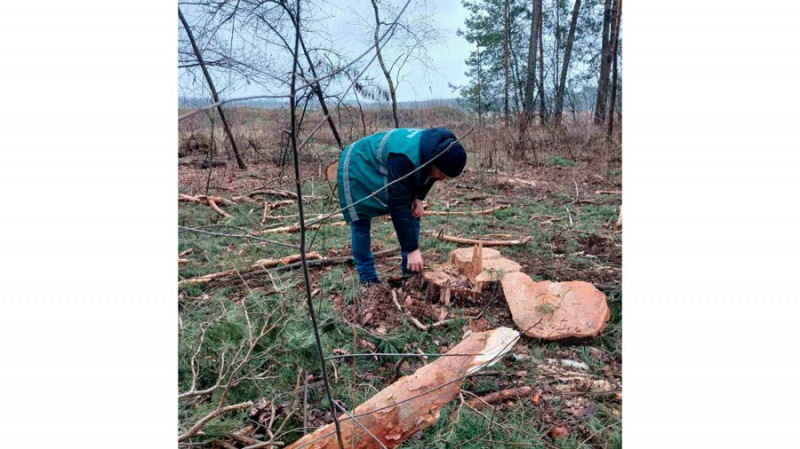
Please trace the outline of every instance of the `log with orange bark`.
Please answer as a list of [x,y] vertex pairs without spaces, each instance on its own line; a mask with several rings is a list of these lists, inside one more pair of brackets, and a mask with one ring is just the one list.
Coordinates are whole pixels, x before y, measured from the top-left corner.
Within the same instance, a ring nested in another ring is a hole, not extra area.
[[[344,414],[339,417],[342,436],[345,447],[363,449],[380,447],[375,438],[388,448],[395,448],[417,431],[436,423],[441,407],[451,401],[459,393],[463,377],[494,363],[504,354],[511,350],[520,335],[517,331],[502,327],[490,331],[470,334],[444,356],[418,369],[414,374],[404,377],[390,385],[356,408],[352,413]],[[287,449],[333,449],[339,447],[334,425],[329,424],[291,444]],[[354,416],[358,423],[354,422],[350,415]]]

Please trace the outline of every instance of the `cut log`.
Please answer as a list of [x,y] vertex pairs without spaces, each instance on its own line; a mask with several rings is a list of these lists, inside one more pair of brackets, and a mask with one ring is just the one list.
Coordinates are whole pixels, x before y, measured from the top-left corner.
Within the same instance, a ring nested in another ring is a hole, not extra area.
[[494,207],[482,210],[472,211],[426,211],[425,214],[428,215],[473,215],[490,214],[497,211],[510,207],[510,204],[502,204]]
[[558,340],[568,338],[593,338],[601,333],[611,315],[606,300],[606,295],[587,282],[580,281],[554,282],[549,281],[535,282],[527,274],[516,272],[506,274],[502,279],[502,287],[514,322],[527,336],[547,340]]
[[453,236],[441,233],[437,236],[441,240],[461,244],[476,245],[480,243],[484,246],[509,246],[526,245],[531,239],[530,237],[526,237],[516,240],[496,240],[492,239],[490,240],[466,238]]
[[[447,354],[480,354],[474,355],[441,357],[417,370],[413,375],[405,376],[379,392],[352,412],[360,425],[356,424],[348,414],[340,415],[339,420],[343,442],[347,448],[365,449],[379,447],[370,433],[388,448],[394,448],[418,431],[437,422],[441,407],[451,401],[460,391],[462,378],[494,363],[512,348],[519,337],[519,333],[511,329],[502,327],[490,331],[471,334],[450,350]],[[339,447],[334,425],[330,423],[290,445],[287,449],[331,449]]]

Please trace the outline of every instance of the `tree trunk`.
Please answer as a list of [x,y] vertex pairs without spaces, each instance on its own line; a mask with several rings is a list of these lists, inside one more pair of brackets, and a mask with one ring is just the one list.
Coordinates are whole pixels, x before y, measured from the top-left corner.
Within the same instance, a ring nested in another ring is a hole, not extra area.
[[544,76],[543,35],[542,25],[543,23],[543,10],[541,0],[537,0],[539,3],[539,11],[538,24],[539,38],[538,36],[539,44],[539,79],[539,91],[540,109],[539,114],[541,123],[543,126],[546,122],[545,95],[544,86]]
[[524,115],[523,126],[527,125],[532,115],[534,106],[534,99],[533,95],[536,82],[536,56],[539,32],[538,27],[539,16],[541,7],[541,0],[532,0],[531,30],[529,44],[528,63],[527,74],[523,99]]
[[622,0],[617,0],[617,8],[613,34],[613,68],[612,83],[611,98],[609,106],[609,123],[607,136],[610,140],[613,132],[613,125],[614,111],[616,102],[617,86],[617,77],[618,73],[617,68],[618,53],[619,33],[621,17],[621,10]]
[[568,34],[565,51],[563,65],[562,63],[561,73],[555,100],[555,121],[557,125],[560,124],[563,109],[564,95],[570,57],[577,25],[577,21],[580,8],[581,0],[575,0],[570,27]]
[[306,250],[306,229],[304,213],[304,207],[297,141],[299,132],[296,121],[296,77],[299,66],[299,46],[301,30],[300,26],[301,22],[300,3],[299,0],[296,5],[295,36],[290,87],[290,124],[291,130],[290,135],[294,167],[294,175],[297,194],[297,202],[299,218],[300,235],[299,248],[306,295],[306,301],[308,306],[319,359],[322,376],[327,398],[330,405],[335,427],[335,433],[340,449],[344,448],[342,433],[332,392],[328,379],[326,363],[313,304],[310,278]]
[[477,101],[478,123],[479,127],[482,126],[482,109],[481,98],[482,92],[481,67],[482,63],[480,55],[480,48],[478,44],[476,52],[478,64],[477,73],[478,80],[477,93]]
[[559,1],[554,1],[555,11],[555,24],[554,33],[555,43],[553,51],[553,58],[554,68],[553,73],[554,93],[558,92],[558,85],[559,63],[560,60],[559,55],[559,51],[561,43],[560,13]]
[[509,125],[509,0],[505,0],[504,5],[504,76],[505,80],[504,91],[504,124],[507,129]]
[[[214,85],[195,40],[192,32],[179,7],[179,18],[189,38],[193,50],[211,91],[214,102],[218,103],[220,100]],[[222,109],[222,105],[218,105],[217,108],[219,114],[225,131],[230,141],[238,165],[240,169],[245,169],[246,166],[241,156],[230,128]]]
[[[335,125],[332,117],[328,110],[321,87],[319,82],[315,82],[312,88],[318,99],[323,113],[326,117],[334,137],[340,150],[343,150],[343,143],[341,138]],[[317,73],[301,35],[300,40],[301,46],[310,69],[310,71],[314,79],[317,79]]]
[[377,4],[377,0],[370,0],[373,7],[376,25],[375,26],[374,37],[376,54],[381,68],[386,79],[389,88],[392,104],[392,111],[395,128],[399,128],[399,122],[397,112],[397,105],[395,87],[391,77],[391,75],[384,62],[379,43],[379,37],[380,23],[379,12]]
[[511,88],[514,102],[513,104],[514,108],[513,111],[515,115],[518,115],[522,109],[520,104],[520,100],[523,94],[519,66],[519,58],[514,50],[513,46],[509,46],[511,61]]
[[611,0],[605,0],[604,9],[604,16],[601,40],[602,44],[600,70],[597,89],[597,97],[595,107],[594,121],[597,125],[605,121],[606,102],[609,79],[609,74],[611,62],[611,43],[609,38],[610,30],[610,24],[612,16],[611,11]]

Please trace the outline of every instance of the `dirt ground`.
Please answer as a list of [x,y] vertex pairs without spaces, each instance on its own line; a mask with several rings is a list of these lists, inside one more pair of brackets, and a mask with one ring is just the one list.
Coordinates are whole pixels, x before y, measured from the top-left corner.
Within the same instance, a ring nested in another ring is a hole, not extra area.
[[[618,163],[610,170],[607,164],[578,159],[572,166],[526,166],[500,174],[472,168],[440,190],[430,201],[432,209],[478,209],[497,204],[509,204],[525,211],[526,216],[507,220],[493,219],[490,230],[494,233],[529,235],[531,228],[544,237],[524,248],[514,248],[509,257],[521,264],[523,272],[542,279],[587,281],[599,288],[620,308],[622,254],[621,231],[614,227],[615,216],[579,232],[567,225],[569,220],[577,220],[583,208],[617,208],[620,202],[621,180]],[[554,428],[563,428],[579,442],[591,447],[606,447],[609,443],[592,420],[599,416],[621,418],[621,341],[608,345],[602,339],[548,343],[523,337],[499,364],[503,369],[468,378],[464,386],[465,399],[503,389],[532,386],[531,394],[497,402],[482,412],[501,415],[518,409],[523,401],[534,410],[530,428],[549,436]],[[427,326],[445,320],[454,321],[436,330],[453,335],[448,344],[442,344],[438,352],[445,352],[467,331],[478,332],[501,326],[515,328],[499,284],[490,285],[475,297],[455,295],[449,308],[439,302],[438,295],[418,275],[405,280],[393,279],[381,286],[362,288],[354,295],[341,291],[326,292],[336,313],[345,323],[356,325],[375,337],[399,332],[407,325],[409,314]],[[272,163],[252,164],[244,172],[231,164],[213,168],[209,181],[209,170],[199,167],[203,156],[182,158],[178,174],[182,193],[204,194],[208,183],[211,194],[228,198],[261,189],[273,189],[295,193],[291,166],[281,168]],[[309,174],[303,190],[321,198],[329,191],[323,172],[328,159],[310,156],[301,160],[301,172]],[[400,360],[397,367],[390,363],[379,371],[358,374],[360,381],[374,375],[385,383],[400,372],[410,373],[419,364],[418,360]],[[330,410],[310,403],[306,416],[310,428],[331,422]],[[312,288],[316,288],[333,267],[311,268]],[[349,256],[349,245],[320,249],[325,257]],[[619,317],[603,333],[616,340],[621,335]],[[358,344],[360,350],[376,352],[375,344],[362,337]],[[443,262],[447,253],[436,253],[425,264]],[[374,239],[375,251],[392,246],[391,242]],[[526,208],[550,205],[542,212],[530,213]],[[378,264],[397,265],[398,260],[379,259]],[[336,207],[334,200],[324,199],[328,210]],[[519,367],[526,360],[536,360],[525,369]],[[554,437],[548,436],[545,446],[553,447]],[[466,235],[474,231],[468,226],[459,230]],[[393,300],[393,294],[403,311],[399,311]],[[563,359],[577,365],[562,365]],[[252,206],[259,211],[259,202]],[[295,289],[302,291],[302,282]]]

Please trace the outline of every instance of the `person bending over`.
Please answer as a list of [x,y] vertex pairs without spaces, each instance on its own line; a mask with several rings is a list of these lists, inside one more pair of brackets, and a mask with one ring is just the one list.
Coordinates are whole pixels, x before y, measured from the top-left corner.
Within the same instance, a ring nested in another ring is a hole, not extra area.
[[[339,203],[345,219],[351,226],[351,248],[360,282],[367,284],[380,283],[375,267],[371,246],[370,228],[372,218],[390,214],[401,248],[403,276],[423,270],[423,256],[419,246],[420,220],[423,215],[423,200],[436,181],[442,181],[459,176],[466,165],[467,154],[452,132],[444,128],[421,129],[399,128],[370,135],[346,146],[341,154],[337,172],[337,180]],[[388,188],[371,197],[370,195],[388,184]],[[410,176],[391,185],[391,183],[413,172]],[[432,163],[414,171],[432,159]]]

